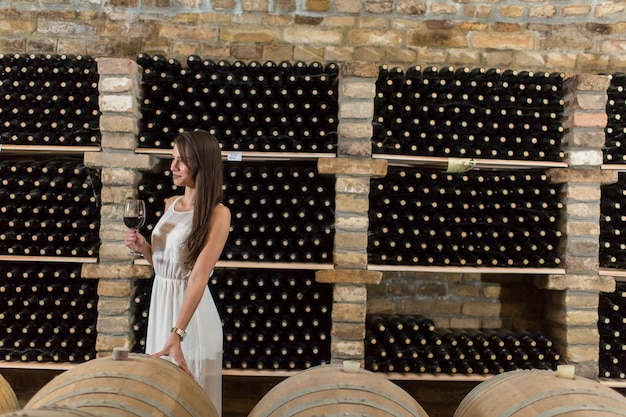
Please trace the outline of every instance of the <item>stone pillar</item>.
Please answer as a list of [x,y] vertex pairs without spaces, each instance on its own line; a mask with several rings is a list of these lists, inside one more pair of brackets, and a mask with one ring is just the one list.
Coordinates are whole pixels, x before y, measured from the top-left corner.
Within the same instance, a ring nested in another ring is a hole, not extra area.
[[387,160],[371,160],[371,144],[375,89],[375,81],[378,75],[378,67],[375,63],[356,62],[346,64],[341,68],[339,86],[338,158],[321,158],[318,162],[319,174],[332,174],[336,177],[334,263],[334,269],[317,271],[316,281],[334,284],[333,295],[331,342],[331,361],[354,360],[364,361],[365,353],[364,339],[367,302],[366,284],[379,284],[383,273],[367,270],[367,242],[370,178],[387,175]]
[[600,185],[617,181],[617,173],[612,171],[602,171],[602,148],[605,143],[604,129],[607,121],[605,109],[610,78],[606,76],[588,75],[578,75],[564,81],[566,119],[564,125],[566,131],[563,146],[569,168],[549,170],[552,183],[564,183],[562,199],[564,206],[564,236],[563,259],[564,275],[553,275],[536,278],[535,283],[538,287],[552,291],[548,294],[547,321],[558,351],[562,353],[564,361],[576,365],[576,374],[590,378],[598,378],[599,338],[597,326],[598,315],[597,310],[600,291],[614,291],[615,283],[611,277],[600,276],[598,272],[600,200]]
[[95,264],[86,264],[82,266],[81,277],[99,279],[98,292],[99,299],[97,328],[98,334],[96,346],[99,355],[107,355],[117,346],[130,346],[133,314],[131,301],[134,294],[134,278],[151,278],[151,267],[134,265],[123,242],[126,230],[122,220],[124,200],[128,197],[135,195],[140,177],[138,170],[152,169],[158,162],[156,158],[146,155],[141,155],[134,152],[137,143],[138,123],[141,116],[139,100],[141,71],[134,61],[126,59],[98,58],[99,84],[99,106],[102,114],[100,119],[101,141],[101,152],[85,153],[85,165],[101,168],[102,172],[101,213],[99,262]]

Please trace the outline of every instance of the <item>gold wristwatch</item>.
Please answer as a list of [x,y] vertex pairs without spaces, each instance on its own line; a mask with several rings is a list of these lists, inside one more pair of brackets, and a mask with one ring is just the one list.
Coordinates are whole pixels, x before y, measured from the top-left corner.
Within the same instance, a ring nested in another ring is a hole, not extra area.
[[183,341],[186,335],[186,331],[176,327],[172,327],[171,332],[171,333],[175,333],[179,336],[181,341]]

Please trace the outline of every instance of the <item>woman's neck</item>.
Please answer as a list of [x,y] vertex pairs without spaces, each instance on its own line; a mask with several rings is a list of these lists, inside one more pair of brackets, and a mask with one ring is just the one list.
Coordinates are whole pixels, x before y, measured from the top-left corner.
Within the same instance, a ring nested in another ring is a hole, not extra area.
[[190,189],[188,186],[185,190],[184,195],[180,198],[176,204],[177,211],[188,211],[193,210],[195,202],[195,189]]

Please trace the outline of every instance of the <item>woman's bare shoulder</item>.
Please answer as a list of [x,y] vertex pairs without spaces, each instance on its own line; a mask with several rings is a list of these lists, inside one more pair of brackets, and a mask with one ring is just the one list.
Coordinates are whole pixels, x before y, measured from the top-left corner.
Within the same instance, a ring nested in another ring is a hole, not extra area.
[[165,207],[164,211],[167,211],[172,204],[176,201],[176,199],[180,197],[181,196],[175,195],[165,199]]
[[230,209],[226,206],[225,205],[221,203],[214,207],[214,215],[221,216],[227,216],[229,219],[230,217]]

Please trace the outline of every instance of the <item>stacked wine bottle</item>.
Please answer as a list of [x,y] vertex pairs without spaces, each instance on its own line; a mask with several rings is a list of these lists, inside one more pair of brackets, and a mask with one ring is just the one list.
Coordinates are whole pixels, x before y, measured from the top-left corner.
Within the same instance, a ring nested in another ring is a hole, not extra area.
[[600,336],[599,376],[605,378],[626,379],[626,283],[621,282],[617,282],[615,291],[611,293],[604,292],[600,294],[599,298],[598,313],[599,319],[598,324],[598,328]]
[[149,313],[150,301],[153,279],[142,279],[135,282],[135,293],[133,298],[131,307],[133,320],[132,321],[132,331],[133,335],[131,347],[131,351],[135,353],[145,353],[145,349],[147,326]]
[[607,91],[607,99],[606,112],[608,116],[607,124],[605,128],[605,136],[604,163],[611,164],[622,164],[626,163],[626,74],[622,73],[612,74],[611,83]]
[[550,184],[545,174],[535,170],[493,172],[473,171],[463,174],[451,174],[414,168],[390,167],[386,178],[372,180],[370,198],[368,253],[370,263],[384,265],[410,265],[517,267],[557,267],[560,263],[560,255],[562,204],[559,200],[560,185]]
[[0,54],[0,125],[2,129],[0,136],[0,144],[31,145],[51,145],[96,146],[100,144],[98,92],[98,74],[95,59],[88,56],[48,54]]
[[599,265],[604,268],[626,269],[626,261],[623,256],[624,250],[626,250],[626,217],[624,214],[622,205],[626,206],[626,176],[621,171],[618,175],[618,182],[601,186],[601,198],[600,207],[601,211],[600,222],[600,234]]
[[[315,163],[304,161],[295,162],[255,163],[226,163],[224,181],[224,202],[232,211],[231,231],[222,256],[222,260],[312,263],[331,263],[334,238],[334,183],[331,177],[320,176],[315,169]],[[167,184],[168,170],[159,174],[145,173],[140,186],[139,195],[147,201],[149,216],[146,220],[146,232],[152,229],[163,209],[164,198],[181,191]]]
[[220,270],[212,277],[210,285],[223,321],[224,341],[224,368],[284,369],[304,369],[330,361],[330,318],[332,302],[332,289],[330,285],[314,283],[314,271],[291,271],[235,270]]
[[95,358],[97,307],[97,280],[80,280],[80,264],[59,263],[42,265],[18,262],[1,262],[0,267],[0,321],[5,329],[0,337],[0,359],[8,361],[65,362],[82,362]]
[[563,73],[554,73],[475,68],[427,67],[423,69],[417,66],[411,67],[405,71],[398,67],[381,66],[377,83],[374,114],[373,152],[379,154],[397,154],[421,156],[488,158],[548,161],[560,161],[564,157],[560,147],[564,129],[561,125],[564,108],[562,93]]
[[96,256],[100,242],[99,235],[100,214],[99,195],[101,187],[101,180],[99,170],[85,166],[79,159],[65,158],[40,159],[36,160],[11,158],[0,161],[0,199],[4,204],[0,210],[0,255],[57,256]]
[[[314,283],[314,271],[300,270],[279,271],[225,269],[216,269],[208,285],[216,302],[222,321],[224,340],[223,366],[227,369],[304,369],[330,361],[330,338],[332,287],[328,284]],[[145,328],[149,304],[150,282],[146,280],[138,284],[135,300],[135,344],[133,349],[137,352],[145,352]]]
[[139,139],[139,147],[169,149],[175,136],[183,130],[203,129],[215,134],[224,151],[266,151],[324,153],[335,153],[337,141],[337,86],[338,66],[332,63],[324,65],[318,62],[250,62],[221,60],[217,62],[194,55],[188,56],[185,65],[176,59],[141,53],[137,57],[137,62],[143,69],[143,89],[142,120]]
[[373,371],[411,373],[496,374],[517,369],[556,369],[560,356],[555,350],[551,340],[538,331],[513,331],[505,329],[437,329],[431,319],[422,315],[373,314],[366,317],[366,368]]

